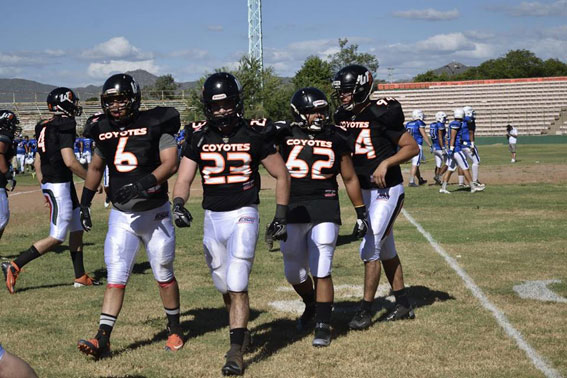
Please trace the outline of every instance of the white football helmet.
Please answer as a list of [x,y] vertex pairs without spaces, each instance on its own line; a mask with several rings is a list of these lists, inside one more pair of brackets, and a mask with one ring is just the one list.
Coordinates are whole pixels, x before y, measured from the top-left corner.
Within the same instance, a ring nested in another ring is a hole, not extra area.
[[415,120],[421,120],[423,121],[425,117],[424,116],[423,111],[419,109],[417,109],[412,111],[412,119]]
[[34,158],[32,157],[27,156],[29,157],[25,158],[25,164],[29,165],[33,165],[34,163]]
[[435,118],[437,122],[445,123],[446,121],[446,114],[443,112],[441,111],[436,113]]
[[456,108],[458,109],[454,109],[454,118],[456,119],[460,119],[460,120],[464,119],[464,114],[465,116],[464,110],[461,108]]
[[470,106],[466,106],[462,108],[466,117],[474,118],[475,117],[475,113],[474,109]]

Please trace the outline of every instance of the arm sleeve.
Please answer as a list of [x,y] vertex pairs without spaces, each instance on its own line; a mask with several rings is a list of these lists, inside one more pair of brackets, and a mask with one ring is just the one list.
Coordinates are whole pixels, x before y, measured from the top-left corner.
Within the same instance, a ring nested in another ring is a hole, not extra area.
[[62,131],[61,130],[58,134],[60,147],[61,149],[66,148],[74,148],[74,143],[75,137],[74,132]]
[[159,150],[161,151],[165,149],[173,147],[177,147],[177,144],[175,139],[173,135],[165,133],[161,135],[159,142]]

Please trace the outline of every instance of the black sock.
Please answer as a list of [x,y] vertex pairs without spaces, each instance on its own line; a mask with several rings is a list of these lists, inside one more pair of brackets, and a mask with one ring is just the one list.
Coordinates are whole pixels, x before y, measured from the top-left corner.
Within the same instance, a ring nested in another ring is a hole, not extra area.
[[307,294],[301,295],[301,297],[304,303],[307,305],[315,302],[315,292],[314,290]]
[[14,261],[14,262],[20,269],[25,265],[35,259],[41,256],[41,255],[36,248],[32,245],[29,249],[21,253]]
[[117,318],[118,317],[109,314],[101,313],[100,320],[99,329],[97,335],[94,337],[99,340],[99,345],[105,345],[109,343],[110,336]]
[[246,329],[247,328],[235,328],[230,330],[230,342],[231,346],[233,344],[242,345],[244,341],[244,336]]
[[393,293],[396,299],[396,303],[408,308],[410,307],[409,301],[406,289],[404,288],[401,289],[397,291],[393,291]]
[[180,317],[180,308],[178,307],[174,309],[169,309],[164,307],[164,310],[166,314],[168,322],[168,327],[171,333],[181,334]]
[[367,311],[370,312],[372,307],[372,303],[374,302],[369,302],[363,299],[361,302],[361,310]]
[[75,278],[77,279],[83,276],[85,273],[83,261],[83,255],[82,251],[70,251],[70,253],[74,269],[75,274]]
[[316,302],[316,322],[318,323],[320,322],[328,324],[330,323],[333,302]]

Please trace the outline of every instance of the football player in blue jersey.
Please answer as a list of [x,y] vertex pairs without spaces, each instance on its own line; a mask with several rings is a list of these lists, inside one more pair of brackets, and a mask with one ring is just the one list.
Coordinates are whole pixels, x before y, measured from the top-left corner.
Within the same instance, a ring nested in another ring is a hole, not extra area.
[[22,174],[25,173],[25,161],[26,155],[28,151],[28,144],[29,138],[27,135],[22,138],[18,140],[16,140],[17,144],[16,151],[16,169],[18,174]]
[[450,138],[448,152],[448,169],[443,178],[442,186],[439,192],[446,194],[451,194],[447,189],[447,184],[453,172],[456,170],[457,166],[462,169],[463,174],[467,181],[471,183],[470,188],[470,192],[472,193],[484,190],[484,186],[473,182],[469,171],[469,167],[466,156],[462,148],[468,144],[462,142],[464,140],[469,141],[469,137],[467,125],[463,120],[464,118],[464,111],[461,107],[454,110],[454,120],[449,124]]
[[469,131],[469,145],[464,146],[464,150],[467,157],[472,163],[471,168],[471,176],[473,181],[478,185],[485,185],[481,184],[478,178],[479,172],[480,158],[477,147],[475,143],[476,121],[476,114],[473,108],[469,106],[465,106],[463,109],[465,114],[464,120],[463,121],[467,123],[467,127]]
[[436,122],[430,124],[430,134],[432,146],[431,148],[435,158],[434,181],[439,185],[441,185],[441,178],[447,167],[445,163],[447,151],[445,144],[445,139],[446,129],[445,125],[446,121],[446,114],[443,112],[437,112],[435,116]]
[[178,227],[189,227],[192,217],[184,205],[189,197],[191,185],[199,169],[203,188],[204,227],[203,242],[205,258],[215,286],[220,293],[229,312],[230,348],[226,355],[226,361],[221,370],[224,375],[241,375],[244,370],[243,354],[248,348],[250,335],[247,329],[249,317],[249,298],[248,294],[249,278],[254,260],[260,222],[258,209],[260,184],[259,165],[263,165],[271,176],[276,179],[276,214],[268,229],[274,240],[285,240],[287,236],[287,213],[290,185],[290,176],[280,154],[276,151],[273,140],[263,131],[274,127],[269,119],[245,119],[243,113],[242,87],[236,78],[228,73],[221,72],[210,75],[203,83],[202,100],[206,120],[186,126],[187,138],[173,192],[173,210],[175,222]]
[[[424,121],[425,117],[422,110],[417,109],[412,112],[412,120],[405,125],[407,131],[416,141],[419,147],[419,153],[411,159],[411,165],[409,181],[408,186],[415,187],[427,183],[427,180],[423,179],[420,172],[419,167],[421,163],[421,157],[423,152],[422,147],[424,139],[431,149],[431,144],[425,130],[426,126]],[[415,184],[414,178],[418,177],[418,184]]]

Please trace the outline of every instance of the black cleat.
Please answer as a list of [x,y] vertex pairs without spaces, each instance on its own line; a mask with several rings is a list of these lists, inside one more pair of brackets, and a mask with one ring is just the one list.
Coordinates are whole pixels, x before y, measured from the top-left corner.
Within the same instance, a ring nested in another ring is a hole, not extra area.
[[419,185],[423,185],[427,183],[428,181],[422,178],[419,178],[418,181]]
[[229,350],[226,355],[226,361],[225,365],[221,369],[223,375],[227,376],[234,375],[242,375],[244,371],[244,363],[243,359],[242,346],[237,344],[231,344],[231,348]]
[[297,320],[296,328],[298,332],[302,332],[307,330],[313,327],[316,310],[315,302],[305,304],[305,308],[303,313]]
[[331,341],[331,328],[329,324],[321,322],[317,322],[315,326],[315,335],[312,344],[315,347],[325,347],[330,345]]
[[415,318],[415,314],[410,304],[409,308],[399,304],[396,304],[396,306],[394,310],[388,314],[384,320],[387,321],[393,321],[405,319],[413,319]]
[[365,310],[361,309],[355,315],[352,320],[348,323],[350,329],[357,330],[362,330],[368,328],[372,323],[372,315],[370,311]]

